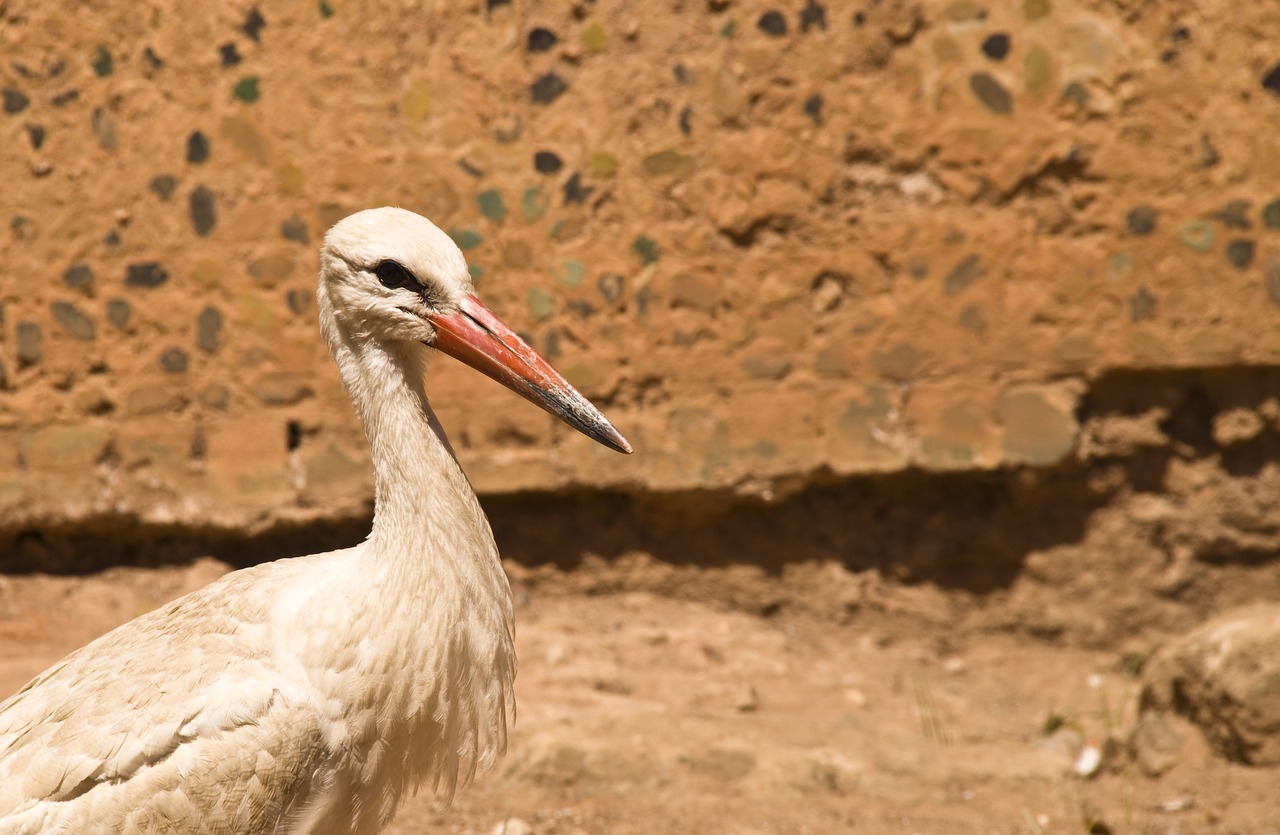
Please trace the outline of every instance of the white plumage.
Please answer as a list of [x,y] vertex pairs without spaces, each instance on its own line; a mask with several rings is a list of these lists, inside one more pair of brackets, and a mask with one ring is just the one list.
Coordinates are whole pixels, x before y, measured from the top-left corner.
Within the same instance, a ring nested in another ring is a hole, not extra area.
[[504,751],[515,669],[510,592],[487,521],[428,403],[422,384],[428,344],[455,355],[615,450],[631,447],[595,409],[474,297],[464,258],[451,240],[427,220],[401,209],[363,211],[338,223],[325,238],[318,294],[321,326],[371,443],[376,485],[375,519],[369,539],[357,547],[243,569],[121,627],[65,658],[0,705],[0,833],[373,833],[388,824],[404,792],[425,783],[446,797]]

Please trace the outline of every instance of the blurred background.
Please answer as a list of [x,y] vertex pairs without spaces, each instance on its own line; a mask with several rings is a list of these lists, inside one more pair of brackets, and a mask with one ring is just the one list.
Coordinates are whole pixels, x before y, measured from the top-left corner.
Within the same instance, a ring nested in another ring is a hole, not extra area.
[[865,0],[861,2],[547,2],[49,3],[0,0],[0,215],[0,644],[6,693],[70,647],[234,566],[353,544],[367,532],[373,487],[365,440],[315,326],[316,255],[326,228],[352,211],[390,203],[427,215],[465,250],[479,295],[609,415],[638,453],[614,455],[447,358],[431,367],[432,401],[493,521],[521,605],[521,717],[509,764],[444,814],[419,801],[401,830],[646,832],[661,819],[670,831],[1262,831],[1280,817],[1280,666],[1280,582],[1280,7],[1270,0]]

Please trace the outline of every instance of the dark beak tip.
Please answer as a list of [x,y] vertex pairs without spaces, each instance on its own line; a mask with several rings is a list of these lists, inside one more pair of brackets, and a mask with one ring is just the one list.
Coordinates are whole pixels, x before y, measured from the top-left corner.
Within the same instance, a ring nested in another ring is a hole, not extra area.
[[621,453],[630,455],[634,451],[631,444],[614,425],[601,415],[604,424],[603,428],[604,430],[603,434],[607,437],[607,445]]
[[594,431],[588,431],[584,433],[601,444],[617,452],[630,455],[635,451],[629,441],[610,424],[606,422],[604,426],[598,428]]

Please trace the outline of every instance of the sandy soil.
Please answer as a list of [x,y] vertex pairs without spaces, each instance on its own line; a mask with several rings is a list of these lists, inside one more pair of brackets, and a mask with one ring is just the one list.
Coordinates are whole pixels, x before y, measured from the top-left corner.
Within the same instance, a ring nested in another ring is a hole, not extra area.
[[[1275,771],[1234,766],[1212,756],[1194,728],[1174,721],[1183,741],[1176,766],[1156,779],[1143,775],[1127,751],[1139,685],[1117,652],[1073,648],[1033,637],[941,627],[935,621],[868,605],[855,616],[834,620],[811,613],[752,614],[725,604],[626,590],[597,594],[577,592],[581,578],[511,567],[518,606],[519,712],[508,755],[494,771],[463,790],[446,812],[421,795],[405,805],[391,832],[514,833],[1023,833],[1256,833],[1280,831],[1280,799]],[[180,568],[118,569],[87,577],[0,577],[0,691],[7,693],[68,651],[113,626],[220,575],[227,567],[211,559]],[[1101,746],[1103,768],[1089,779],[1073,773],[1081,743]],[[724,568],[697,572],[712,586]]]

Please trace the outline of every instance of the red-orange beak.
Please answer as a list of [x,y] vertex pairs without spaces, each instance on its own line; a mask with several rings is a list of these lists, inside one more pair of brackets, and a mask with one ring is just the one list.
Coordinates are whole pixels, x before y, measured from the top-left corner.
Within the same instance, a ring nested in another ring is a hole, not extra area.
[[466,294],[457,313],[430,316],[430,320],[438,332],[433,347],[486,374],[591,438],[619,452],[632,453],[632,446],[587,399],[577,391],[540,355],[511,329],[473,294]]

